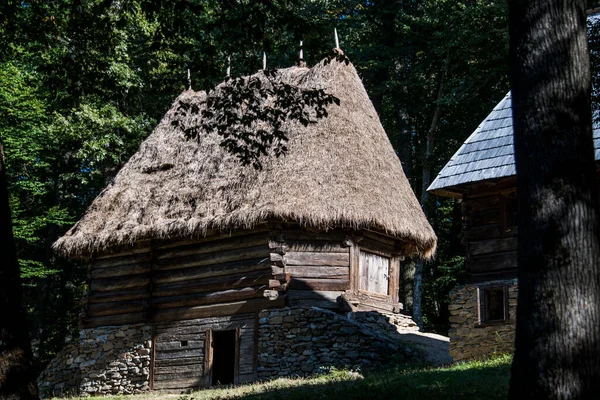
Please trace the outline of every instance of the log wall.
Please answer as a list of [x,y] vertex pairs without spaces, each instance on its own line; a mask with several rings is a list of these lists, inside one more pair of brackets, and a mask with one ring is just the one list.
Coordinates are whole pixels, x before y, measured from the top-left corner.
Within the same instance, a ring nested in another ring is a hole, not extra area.
[[[152,326],[152,352],[149,382],[151,389],[168,390],[211,385],[213,333],[220,331],[236,330],[236,352],[235,383],[256,380],[258,331],[258,312],[270,308],[280,308],[287,305],[302,307],[316,306],[321,308],[338,309],[344,306],[344,296],[351,295],[353,304],[361,309],[398,309],[399,252],[400,242],[372,232],[358,232],[350,230],[337,230],[326,232],[310,232],[297,226],[286,226],[282,228],[247,231],[228,236],[216,236],[195,241],[167,243],[145,242],[135,248],[100,255],[93,260],[89,271],[90,287],[80,321],[83,329],[141,323]],[[358,290],[359,255],[363,251],[390,258],[390,285],[384,296]]]
[[344,234],[337,232],[310,234],[305,232],[289,230],[284,233],[283,239],[287,248],[285,255],[285,267],[284,271],[290,275],[289,292],[289,305],[312,306],[333,309],[338,308],[337,298],[349,289],[350,253],[350,246],[344,244]]
[[469,274],[469,283],[475,283],[500,279],[510,279],[516,277],[517,259],[517,234],[518,230],[512,213],[511,200],[515,195],[514,190],[501,193],[480,194],[477,198],[465,196],[464,200],[465,234],[467,245],[467,259],[466,263]]
[[158,322],[236,314],[242,312],[255,312],[272,305],[262,296],[273,276],[271,267],[268,231],[258,231],[243,235],[205,239],[192,243],[183,242],[160,245],[150,245],[144,249],[138,249],[135,254],[127,252],[104,255],[93,260],[90,271],[90,288],[81,322],[84,327],[89,327],[137,323],[147,321]]
[[181,321],[170,323],[165,322],[157,324],[155,328],[155,348],[153,378],[153,389],[161,390],[168,389],[176,389],[211,385],[211,364],[208,349],[212,332],[218,331],[239,330],[239,355],[234,378],[236,383],[249,382],[255,380],[255,356],[254,345],[256,336],[257,313],[224,317],[206,318]]

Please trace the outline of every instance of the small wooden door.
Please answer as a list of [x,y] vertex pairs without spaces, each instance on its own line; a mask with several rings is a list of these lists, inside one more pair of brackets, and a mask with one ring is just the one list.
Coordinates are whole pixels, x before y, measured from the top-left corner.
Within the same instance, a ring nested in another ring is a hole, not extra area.
[[241,329],[238,327],[232,330],[215,331],[210,328],[207,332],[206,352],[205,357],[205,377],[207,386],[211,386],[219,384],[235,384],[239,383],[239,371],[240,343]]
[[359,266],[359,290],[367,292],[386,296],[389,295],[390,263],[390,259],[379,255],[363,251],[360,251]]

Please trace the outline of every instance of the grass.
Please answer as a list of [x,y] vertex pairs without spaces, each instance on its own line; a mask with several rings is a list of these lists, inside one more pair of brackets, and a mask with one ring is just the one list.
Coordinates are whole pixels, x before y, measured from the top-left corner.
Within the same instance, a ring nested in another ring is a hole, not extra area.
[[153,394],[130,396],[87,397],[86,400],[156,400],[160,399],[191,400],[232,399],[238,398],[251,399],[279,399],[292,400],[341,399],[346,400],[372,398],[383,399],[393,398],[398,399],[425,399],[429,400],[444,399],[503,399],[507,397],[510,370],[511,356],[503,355],[484,361],[473,361],[440,368],[425,368],[397,367],[375,373],[363,375],[357,372],[333,369],[322,374],[307,378],[282,378],[270,381],[245,385],[200,390],[186,395]]

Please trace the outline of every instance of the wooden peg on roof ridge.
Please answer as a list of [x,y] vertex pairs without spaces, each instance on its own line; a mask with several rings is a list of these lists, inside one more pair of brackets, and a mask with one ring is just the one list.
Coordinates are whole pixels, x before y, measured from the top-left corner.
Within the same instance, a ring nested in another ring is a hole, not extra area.
[[188,88],[188,90],[191,90],[191,79],[190,70],[188,67],[187,72]]
[[266,70],[266,60],[267,62],[266,56],[266,52],[263,51],[263,68],[261,69]]
[[337,30],[338,29],[334,28],[335,45],[336,50],[337,49],[340,49],[339,44],[339,42]]
[[227,59],[226,77],[229,78],[230,78],[231,70],[231,58],[229,55],[227,58]]
[[303,54],[303,42],[304,41],[300,40],[300,46],[299,57],[298,66],[301,67],[307,67],[307,65],[304,59]]

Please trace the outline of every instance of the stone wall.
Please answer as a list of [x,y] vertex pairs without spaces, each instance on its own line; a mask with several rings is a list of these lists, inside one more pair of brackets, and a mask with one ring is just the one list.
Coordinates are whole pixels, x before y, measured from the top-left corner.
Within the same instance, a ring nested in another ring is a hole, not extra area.
[[78,342],[67,345],[52,361],[38,379],[38,384],[42,397],[82,394],[94,395],[120,393],[131,394],[149,390],[150,363],[152,340],[151,326],[140,324],[86,329],[81,330]]
[[[455,361],[484,358],[493,354],[510,353],[514,352],[514,342],[516,315],[517,293],[517,279],[485,282],[478,284],[465,285],[455,288],[450,294],[449,314],[450,328],[449,332],[450,342],[450,353]],[[492,286],[508,286],[508,320],[504,322],[480,322],[479,313],[478,288],[489,287]]]
[[[346,367],[367,370],[389,362],[396,356],[406,355],[407,349],[398,342],[398,334],[393,322],[389,317],[376,313],[352,313],[341,315],[331,311],[314,307],[310,308],[291,307],[282,309],[262,311],[259,316],[258,362],[257,373],[259,379],[293,375],[309,375],[330,367]],[[387,324],[387,329],[381,328]]]

